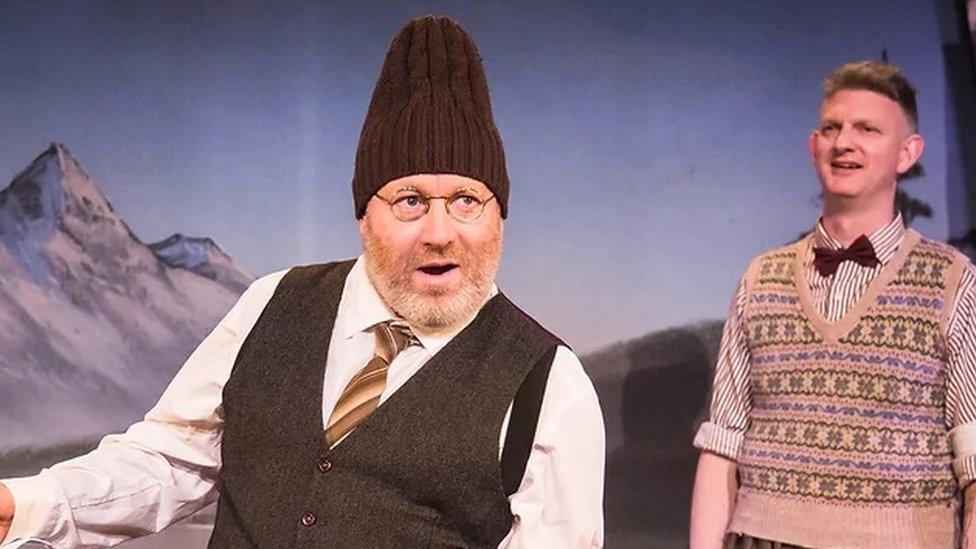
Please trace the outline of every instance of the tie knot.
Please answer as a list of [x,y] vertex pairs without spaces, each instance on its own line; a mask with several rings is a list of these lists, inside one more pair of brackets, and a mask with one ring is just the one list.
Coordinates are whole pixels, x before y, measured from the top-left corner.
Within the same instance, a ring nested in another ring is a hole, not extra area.
[[409,327],[401,321],[388,321],[378,324],[374,327],[375,345],[375,354],[380,357],[389,365],[399,353],[410,346],[419,344],[419,342]]

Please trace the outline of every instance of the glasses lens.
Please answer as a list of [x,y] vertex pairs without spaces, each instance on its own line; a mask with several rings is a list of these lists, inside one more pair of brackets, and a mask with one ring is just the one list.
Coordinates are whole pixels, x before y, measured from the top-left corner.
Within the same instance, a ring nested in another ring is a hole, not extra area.
[[412,221],[420,218],[427,212],[429,205],[428,201],[421,195],[405,195],[399,197],[394,200],[391,206],[395,217],[403,221]]
[[458,194],[451,198],[447,205],[449,213],[456,219],[463,222],[469,222],[478,218],[483,211],[485,204],[478,197],[468,194]]

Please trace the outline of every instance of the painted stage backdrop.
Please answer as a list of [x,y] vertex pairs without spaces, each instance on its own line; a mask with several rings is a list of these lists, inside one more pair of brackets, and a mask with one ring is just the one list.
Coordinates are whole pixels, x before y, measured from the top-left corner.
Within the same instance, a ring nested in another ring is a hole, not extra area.
[[[693,0],[679,3],[537,2],[375,2],[44,2],[0,3],[0,324],[0,477],[25,474],[92,448],[103,434],[123,429],[149,408],[188,355],[255,277],[295,264],[351,257],[360,251],[349,187],[358,132],[389,40],[407,18],[433,12],[455,16],[471,31],[485,60],[496,118],[506,146],[512,193],[499,287],[575,348],[598,389],[607,424],[606,538],[608,547],[680,547],[685,544],[695,453],[690,439],[704,415],[724,317],[736,282],[751,257],[810,229],[817,218],[819,189],[804,144],[816,118],[822,76],[844,61],[887,58],[900,65],[918,88],[922,134],[927,138],[923,175],[904,183],[905,204],[920,231],[969,249],[976,244],[976,165],[974,68],[966,2],[890,0],[742,3],[730,11],[724,3]],[[210,515],[206,514],[128,548],[204,547]]]

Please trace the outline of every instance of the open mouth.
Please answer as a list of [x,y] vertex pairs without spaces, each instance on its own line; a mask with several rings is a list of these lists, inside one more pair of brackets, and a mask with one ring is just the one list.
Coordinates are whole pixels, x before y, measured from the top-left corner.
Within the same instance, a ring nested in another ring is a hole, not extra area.
[[427,275],[438,276],[445,274],[459,267],[456,263],[445,263],[443,264],[430,264],[419,267],[419,270]]
[[861,169],[863,166],[857,162],[849,161],[838,160],[834,160],[830,164],[832,168],[836,169],[851,170]]

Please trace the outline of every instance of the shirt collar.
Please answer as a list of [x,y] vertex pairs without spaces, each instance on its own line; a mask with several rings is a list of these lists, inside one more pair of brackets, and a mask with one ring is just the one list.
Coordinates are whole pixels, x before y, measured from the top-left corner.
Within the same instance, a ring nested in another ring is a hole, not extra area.
[[[877,229],[868,236],[877,257],[881,264],[886,264],[893,257],[902,241],[906,232],[902,216],[899,211],[891,222]],[[835,250],[845,248],[842,244],[830,235],[824,227],[821,219],[817,224],[813,238],[813,247],[827,248]]]
[[[368,331],[378,323],[396,319],[396,317],[381,298],[370,280],[366,271],[364,258],[361,254],[355,262],[346,279],[337,317],[337,333],[348,340],[359,333]],[[421,344],[431,355],[435,354],[474,320],[476,314],[454,330],[433,335],[414,332]],[[498,293],[498,287],[493,283],[485,303]]]

